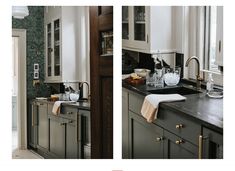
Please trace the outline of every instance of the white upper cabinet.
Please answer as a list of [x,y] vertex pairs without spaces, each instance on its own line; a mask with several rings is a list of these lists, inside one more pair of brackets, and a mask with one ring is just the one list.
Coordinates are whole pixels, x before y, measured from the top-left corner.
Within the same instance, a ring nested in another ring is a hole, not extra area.
[[223,66],[223,8],[222,6],[218,6],[217,9],[217,20],[216,37],[216,64],[219,66]]
[[147,53],[166,52],[172,51],[172,42],[171,15],[171,6],[150,6],[152,7],[146,6],[122,6],[122,45],[123,49]]
[[88,15],[88,11],[87,7],[57,7],[51,6],[49,7],[45,7],[44,16],[45,38],[45,82],[51,83],[62,82],[68,82],[87,81],[86,77],[87,73],[86,71],[89,69],[88,45],[89,45],[88,39],[89,35],[88,28],[89,24]]

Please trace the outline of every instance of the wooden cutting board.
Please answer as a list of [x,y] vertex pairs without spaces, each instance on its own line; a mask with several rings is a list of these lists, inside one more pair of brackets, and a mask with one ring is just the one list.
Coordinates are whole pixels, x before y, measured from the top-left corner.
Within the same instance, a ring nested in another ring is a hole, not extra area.
[[131,78],[133,77],[129,77],[123,80],[127,83],[135,86],[136,85],[140,85],[145,84],[145,79],[144,78],[136,79]]

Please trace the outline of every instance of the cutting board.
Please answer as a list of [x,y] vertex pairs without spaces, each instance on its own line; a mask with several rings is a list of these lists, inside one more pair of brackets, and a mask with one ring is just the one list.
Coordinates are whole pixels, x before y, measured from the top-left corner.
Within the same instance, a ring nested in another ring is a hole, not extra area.
[[123,80],[127,83],[135,86],[136,85],[140,85],[145,84],[145,79],[144,78],[136,79],[131,78],[133,77],[129,77]]

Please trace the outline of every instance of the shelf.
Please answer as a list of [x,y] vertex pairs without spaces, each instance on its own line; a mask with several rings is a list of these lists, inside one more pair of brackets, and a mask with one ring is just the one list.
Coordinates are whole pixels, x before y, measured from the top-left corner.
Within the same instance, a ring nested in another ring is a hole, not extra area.
[[113,37],[113,33],[112,35],[103,35],[102,37],[104,38]]
[[101,54],[100,56],[104,57],[109,56],[113,56],[113,53],[108,53],[106,54]]
[[135,21],[135,24],[146,24],[146,21]]

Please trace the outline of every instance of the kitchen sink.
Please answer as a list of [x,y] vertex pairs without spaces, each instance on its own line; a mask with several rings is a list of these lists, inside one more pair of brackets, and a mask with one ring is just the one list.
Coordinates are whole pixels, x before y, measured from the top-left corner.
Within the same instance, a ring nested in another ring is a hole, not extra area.
[[194,89],[193,89],[185,87],[181,86],[183,87],[175,87],[169,88],[169,87],[161,89],[150,90],[147,92],[154,94],[178,94],[182,95],[197,94],[202,92]]

